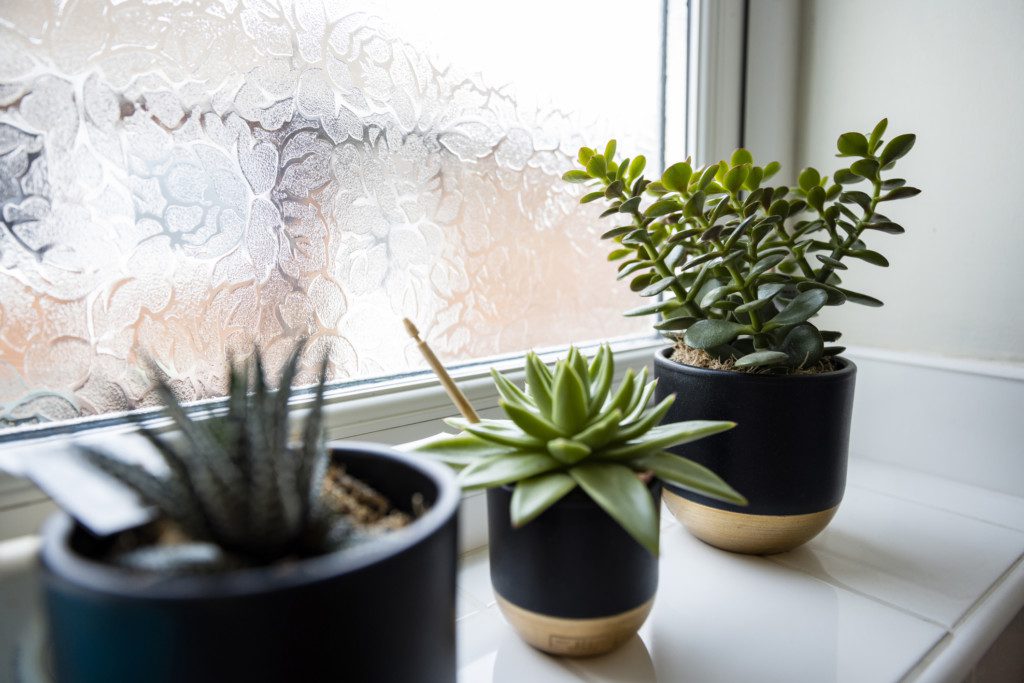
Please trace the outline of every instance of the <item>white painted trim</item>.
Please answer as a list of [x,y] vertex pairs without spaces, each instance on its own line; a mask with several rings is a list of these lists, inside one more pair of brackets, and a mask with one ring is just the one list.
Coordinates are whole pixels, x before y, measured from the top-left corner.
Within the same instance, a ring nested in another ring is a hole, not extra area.
[[704,164],[728,157],[739,144],[740,138],[743,71],[743,50],[744,0],[691,0],[691,69],[690,73],[691,93],[691,146],[696,164]]
[[845,354],[855,359],[861,358],[894,364],[927,368],[1016,381],[1024,381],[1024,364],[954,357],[915,352],[868,347],[850,346]]
[[[432,374],[371,387],[344,388],[333,393],[325,409],[326,431],[329,439],[357,439],[394,445],[434,434],[445,429],[443,418],[456,414],[448,397]],[[0,540],[35,533],[39,517],[54,507],[46,495],[29,482],[0,474]],[[494,415],[498,408],[498,395],[489,376],[490,366],[475,365],[453,372],[454,377],[475,408],[483,415]],[[11,472],[20,472],[20,457],[44,458],[61,455],[77,435],[60,435],[7,446],[0,453],[0,466]],[[626,368],[652,364],[654,351],[666,344],[659,337],[617,341],[613,346],[616,360],[616,380],[620,379]],[[478,547],[486,542],[484,495],[475,493],[467,495],[461,514],[462,525],[461,540],[464,550]],[[514,381],[523,380],[523,358],[517,357],[498,361],[493,365]],[[113,428],[92,431],[83,438],[105,439],[133,431],[132,425],[121,425]],[[294,413],[296,430],[300,429],[307,410],[308,399],[302,399]],[[540,355],[546,362],[552,362],[565,351],[550,351]],[[595,347],[583,347],[584,352],[590,355]]]

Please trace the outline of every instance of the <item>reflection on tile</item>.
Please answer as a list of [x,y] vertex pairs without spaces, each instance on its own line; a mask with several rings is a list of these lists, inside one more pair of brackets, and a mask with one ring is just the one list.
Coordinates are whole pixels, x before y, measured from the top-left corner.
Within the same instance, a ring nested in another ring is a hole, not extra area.
[[765,560],[722,552],[709,547],[681,531],[662,536],[662,580],[652,616],[642,633],[647,640],[659,681],[691,680],[704,682],[752,680],[769,682],[878,681],[899,680],[945,633],[937,626]]
[[482,610],[486,609],[486,605],[476,600],[461,588],[457,588],[456,593],[456,620],[462,619]]
[[809,544],[790,553],[774,556],[771,561],[807,572],[828,582],[872,597],[951,628],[1024,551],[1024,533],[855,487],[850,487],[836,517],[828,528]]
[[613,652],[601,656],[577,659],[565,659],[564,663],[582,677],[582,679],[591,683],[656,683],[657,679],[653,661],[644,641],[640,636],[636,636]]
[[493,667],[492,678],[493,683],[569,683],[588,680],[576,673],[569,665],[571,660],[548,655],[532,647],[519,638],[511,627],[508,627],[498,644],[496,656]]
[[501,618],[496,609],[485,609],[456,622],[457,644],[457,655],[460,683],[476,683],[490,680],[492,665],[499,643],[510,628]]
[[968,485],[944,478],[863,458],[851,458],[848,484],[948,511],[976,519],[1024,531],[1024,499],[1006,494]]
[[488,607],[496,604],[493,589],[491,585],[488,557],[488,551],[486,547],[464,554],[460,561],[460,570],[458,578],[458,584],[466,593],[477,601]]

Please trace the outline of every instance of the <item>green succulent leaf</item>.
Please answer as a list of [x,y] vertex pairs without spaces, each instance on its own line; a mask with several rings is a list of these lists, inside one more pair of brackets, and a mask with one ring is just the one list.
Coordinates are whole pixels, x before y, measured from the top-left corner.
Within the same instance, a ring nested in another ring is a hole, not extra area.
[[800,293],[765,325],[765,330],[769,330],[801,323],[813,316],[826,304],[828,296],[826,292],[819,289],[814,289]]
[[862,134],[858,132],[849,132],[841,135],[838,140],[837,146],[841,156],[864,156],[868,154],[868,142],[866,137]]
[[563,464],[572,465],[584,459],[591,454],[592,450],[587,444],[573,439],[555,438],[548,442],[547,446],[547,450],[550,455]]
[[781,346],[781,350],[788,355],[791,363],[797,367],[808,367],[813,365],[821,359],[823,348],[823,341],[817,329],[809,323],[805,323],[793,327],[786,335]]
[[789,363],[790,357],[787,353],[771,350],[763,350],[754,352],[743,356],[736,360],[735,366],[741,368],[771,366]]
[[659,528],[657,508],[649,490],[640,480],[635,472],[627,466],[611,463],[587,463],[570,468],[569,474],[588,495],[646,549],[653,554],[658,554]]
[[562,180],[572,183],[581,183],[586,182],[592,179],[591,175],[585,171],[581,170],[570,170],[562,175]]
[[585,425],[588,415],[588,397],[583,381],[568,363],[558,365],[552,390],[553,408],[552,419],[559,430],[564,434],[575,434]]
[[731,342],[748,329],[745,325],[722,319],[707,319],[697,321],[687,328],[684,337],[686,344],[697,349],[708,349],[724,345]]
[[564,434],[555,424],[537,412],[519,404],[500,399],[499,404],[508,416],[523,432],[543,441],[560,437]]
[[669,166],[662,175],[661,183],[667,190],[678,192],[685,192],[688,186],[689,181],[693,171],[691,165],[685,162],[681,162]]
[[510,509],[513,527],[519,528],[530,522],[577,487],[575,480],[567,474],[559,472],[551,472],[519,481],[513,493]]
[[525,452],[512,455],[503,454],[479,459],[460,471],[459,478],[461,486],[465,489],[490,488],[522,480],[557,469],[562,466],[560,462],[546,453],[533,453]]
[[654,428],[641,437],[625,442],[594,457],[607,460],[627,460],[643,457],[659,450],[695,441],[732,428],[736,425],[732,422],[694,420],[665,424]]
[[510,420],[485,420],[473,423],[463,418],[450,417],[445,419],[446,424],[453,427],[470,433],[482,439],[498,445],[525,450],[536,450],[542,448],[544,444],[542,440],[525,433]]
[[542,415],[551,418],[552,414],[552,394],[551,394],[553,379],[550,371],[535,353],[529,352],[525,359],[525,370],[528,392]]
[[442,432],[426,439],[400,446],[398,450],[413,451],[429,456],[456,467],[463,467],[481,458],[511,454],[515,452],[514,448],[497,444],[480,438],[467,432],[452,434]]
[[916,135],[912,134],[903,134],[895,137],[886,145],[879,156],[879,160],[883,167],[905,156],[912,148],[916,141]]
[[636,465],[651,471],[662,480],[696,493],[715,499],[739,505],[747,505],[747,499],[708,468],[693,461],[666,451],[659,451],[637,461]]

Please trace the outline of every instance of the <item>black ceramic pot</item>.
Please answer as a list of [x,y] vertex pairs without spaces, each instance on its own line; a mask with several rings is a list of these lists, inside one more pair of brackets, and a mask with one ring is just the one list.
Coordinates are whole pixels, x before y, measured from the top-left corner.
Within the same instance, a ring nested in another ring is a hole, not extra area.
[[[541,650],[557,655],[588,656],[609,652],[630,639],[643,623],[652,608],[658,577],[658,560],[578,488],[520,529],[513,528],[509,512],[513,489],[507,486],[488,490],[488,508],[490,571],[497,602],[507,620],[527,642]],[[656,480],[647,485],[656,501],[660,494],[661,484]]]
[[738,425],[732,430],[670,450],[711,468],[750,501],[748,506],[736,506],[673,487],[667,487],[664,498],[674,515],[698,538],[724,550],[760,554],[783,552],[807,542],[828,525],[844,494],[856,368],[852,362],[838,358],[839,368],[829,373],[798,375],[764,375],[698,368],[670,361],[671,348],[662,350],[655,355],[656,401],[675,392],[679,397],[662,422],[693,420],[732,420]]
[[355,548],[292,563],[209,575],[153,578],[98,562],[96,541],[62,513],[51,519],[43,530],[42,575],[58,682],[181,683],[240,681],[456,681],[454,615],[459,489],[448,468],[377,445],[340,442],[331,451],[351,474],[375,487],[401,507],[418,491],[431,509],[407,527]]

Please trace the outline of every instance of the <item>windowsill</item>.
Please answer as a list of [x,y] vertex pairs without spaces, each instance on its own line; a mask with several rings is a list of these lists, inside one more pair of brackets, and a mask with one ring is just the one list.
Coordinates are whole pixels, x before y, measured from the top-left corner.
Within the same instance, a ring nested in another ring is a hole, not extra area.
[[[637,637],[612,654],[590,659],[560,659],[544,655],[522,642],[500,616],[490,586],[486,547],[464,554],[458,579],[457,632],[460,683],[612,681],[639,683],[676,680],[883,681],[962,681],[990,644],[1024,605],[1024,499],[864,459],[853,458],[845,501],[831,526],[808,545],[790,553],[767,558],[745,556],[718,551],[692,538],[663,510],[661,574],[654,610]],[[4,607],[0,630],[4,642],[20,644],[16,670],[24,683],[47,683],[41,661],[43,629],[35,609],[35,538],[27,537],[0,544],[0,602]],[[13,651],[0,652],[0,668],[14,672]]]
[[588,659],[562,659],[546,656],[523,643],[501,617],[491,591],[486,548],[464,554],[459,579],[458,636],[460,683],[591,681],[826,681],[964,680],[992,641],[1024,606],[1024,499],[856,457],[851,460],[846,497],[831,525],[817,538],[797,551],[766,558],[737,555],[717,550],[694,539],[663,509],[659,590],[651,616],[634,639],[610,655]]

